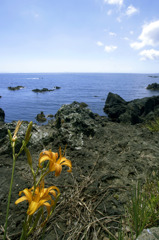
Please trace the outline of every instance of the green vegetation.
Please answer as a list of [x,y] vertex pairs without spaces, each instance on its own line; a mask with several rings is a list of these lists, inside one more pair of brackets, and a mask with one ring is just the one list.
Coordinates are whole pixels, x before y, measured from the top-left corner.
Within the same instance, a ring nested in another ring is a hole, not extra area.
[[154,120],[149,122],[149,123],[146,124],[146,126],[150,131],[157,132],[159,131],[159,118],[158,118],[154,119]]
[[130,200],[125,208],[125,215],[121,222],[120,227],[118,234],[118,238],[109,238],[112,240],[118,239],[119,240],[135,240],[141,233],[144,229],[152,227],[156,227],[159,226],[159,177],[158,173],[153,172],[151,176],[145,182],[142,187],[140,183],[138,182],[134,188],[132,192],[132,195]]

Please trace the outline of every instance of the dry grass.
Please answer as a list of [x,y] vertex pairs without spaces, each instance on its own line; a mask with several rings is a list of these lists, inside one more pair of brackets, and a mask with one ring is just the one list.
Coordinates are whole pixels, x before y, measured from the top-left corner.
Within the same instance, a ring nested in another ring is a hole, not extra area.
[[[72,173],[71,175],[73,179],[74,186],[65,186],[65,194],[62,195],[62,199],[56,209],[54,216],[52,216],[46,228],[46,232],[48,233],[54,229],[55,239],[66,240],[87,240],[85,239],[97,240],[104,239],[101,237],[103,234],[111,237],[111,239],[117,240],[117,238],[112,234],[109,226],[111,222],[119,221],[120,216],[106,216],[101,212],[97,209],[100,203],[109,196],[113,186],[107,187],[101,191],[97,194],[90,195],[88,189],[93,183],[96,179],[94,177],[94,173],[97,162],[96,162],[93,168],[92,168],[87,176],[83,176],[82,173],[80,175],[82,179],[79,183]],[[80,169],[78,169],[78,170],[80,174]]]
[[[76,179],[72,172],[71,174],[73,185],[66,186],[66,184],[59,186],[62,193],[53,215],[52,215],[45,228],[45,232],[42,232],[42,229],[39,229],[31,236],[27,239],[37,240],[42,239],[46,240],[50,239],[63,240],[97,240],[110,239],[115,240],[119,239],[113,234],[118,231],[118,227],[115,228],[113,223],[120,223],[120,216],[108,216],[98,209],[98,206],[109,197],[114,194],[116,187],[111,185],[102,189],[97,189],[100,191],[96,191],[96,188],[93,188],[94,192],[89,190],[92,188],[92,184],[98,180],[97,178],[96,167],[98,160],[97,160],[92,168],[86,176],[84,176],[80,167],[74,166],[74,167],[79,173],[80,179]],[[13,235],[8,234],[6,239],[11,240],[20,239],[20,232]],[[1,233],[4,231],[1,227]]]

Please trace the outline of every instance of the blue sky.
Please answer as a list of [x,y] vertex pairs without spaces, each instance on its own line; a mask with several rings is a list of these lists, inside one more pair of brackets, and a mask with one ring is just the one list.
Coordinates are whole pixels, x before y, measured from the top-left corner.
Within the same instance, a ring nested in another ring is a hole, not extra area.
[[0,0],[0,72],[113,72],[148,73],[159,73],[159,0]]

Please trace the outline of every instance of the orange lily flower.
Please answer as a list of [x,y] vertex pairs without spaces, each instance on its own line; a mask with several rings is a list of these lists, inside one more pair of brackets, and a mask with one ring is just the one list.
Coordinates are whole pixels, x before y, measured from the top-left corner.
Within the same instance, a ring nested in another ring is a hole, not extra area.
[[65,165],[69,167],[69,170],[66,171],[71,172],[72,170],[72,164],[70,160],[66,159],[66,157],[64,157],[65,150],[63,154],[61,152],[61,146],[59,149],[59,159],[58,157],[58,153],[51,152],[51,150],[42,152],[40,154],[39,163],[39,167],[42,168],[41,163],[48,160],[49,162],[50,160],[49,166],[49,170],[50,172],[55,171],[55,176],[59,176],[62,170],[62,165]]
[[23,201],[28,201],[29,205],[27,212],[28,215],[33,215],[37,210],[39,208],[44,205],[47,209],[48,215],[49,216],[51,209],[51,208],[54,204],[54,200],[53,200],[52,196],[56,199],[57,197],[60,193],[59,189],[55,186],[52,186],[48,188],[44,188],[44,180],[42,180],[39,187],[38,185],[35,190],[34,192],[34,187],[30,188],[32,189],[27,189],[27,188],[22,191],[18,192],[20,197],[23,192],[25,196],[23,196],[16,200],[15,204],[18,204]]

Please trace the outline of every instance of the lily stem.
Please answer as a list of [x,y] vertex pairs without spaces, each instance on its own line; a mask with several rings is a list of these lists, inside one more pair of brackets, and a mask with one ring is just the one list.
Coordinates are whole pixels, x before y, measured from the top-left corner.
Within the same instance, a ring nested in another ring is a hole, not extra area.
[[13,154],[13,162],[12,171],[11,180],[9,192],[8,199],[7,210],[6,214],[6,218],[4,232],[4,237],[3,239],[5,240],[6,238],[7,229],[8,219],[10,205],[11,197],[12,189],[14,174],[16,159],[15,152],[15,148],[13,144],[12,148]]

